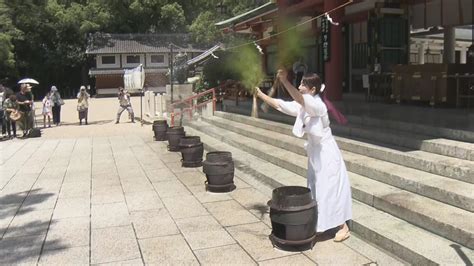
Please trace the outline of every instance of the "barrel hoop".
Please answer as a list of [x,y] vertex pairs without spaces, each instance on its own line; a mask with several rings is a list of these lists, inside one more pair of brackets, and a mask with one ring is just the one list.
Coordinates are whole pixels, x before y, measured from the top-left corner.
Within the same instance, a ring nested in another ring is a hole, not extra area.
[[268,206],[273,209],[280,211],[288,211],[290,212],[295,211],[299,211],[304,210],[315,207],[317,205],[316,201],[312,201],[311,203],[305,205],[299,206],[286,207],[278,206],[273,205],[272,200],[269,200],[267,203]]

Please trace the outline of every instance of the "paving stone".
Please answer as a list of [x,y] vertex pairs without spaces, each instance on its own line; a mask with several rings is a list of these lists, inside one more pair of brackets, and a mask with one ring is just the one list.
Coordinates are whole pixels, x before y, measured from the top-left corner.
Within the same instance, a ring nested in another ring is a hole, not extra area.
[[376,247],[372,244],[366,242],[359,238],[356,234],[352,233],[350,238],[346,239],[343,244],[356,251],[366,257],[371,259],[373,261],[372,265],[386,265],[397,266],[408,265],[408,263],[402,261],[388,254],[382,250]]
[[200,249],[222,246],[232,244],[236,242],[232,238],[218,222],[211,216],[199,216],[201,217],[196,217],[181,219],[176,220],[176,223],[186,240],[189,244],[193,250]]
[[91,184],[90,182],[72,182],[70,183],[66,183],[62,185],[61,190],[59,196],[59,198],[66,198],[85,197],[89,197],[91,192],[90,190]]
[[174,221],[171,217],[166,209],[162,208],[157,210],[151,210],[136,212],[132,212],[130,215],[133,226],[135,229],[136,234],[139,239],[178,234],[180,233]]
[[355,265],[367,265],[372,262],[372,261],[342,243],[333,242],[332,238],[324,241],[320,241],[316,243],[312,250],[306,251],[305,250],[304,254],[320,265],[331,265],[335,264],[346,265],[350,264]]
[[210,192],[205,190],[205,186],[206,185],[202,184],[200,185],[192,186],[188,186],[188,188],[197,199],[202,203],[214,202],[219,201],[231,200],[232,198],[229,193],[216,193]]
[[198,261],[181,235],[175,235],[171,236],[167,236],[139,240],[139,242],[145,263],[145,264],[168,265],[174,265],[178,264],[183,265],[199,265]]
[[[314,261],[311,260],[306,256],[302,254],[296,254],[294,255],[288,256],[280,258],[261,261],[260,260],[259,265],[265,265],[269,266],[274,265],[279,265],[283,266],[290,265],[316,265]],[[337,265],[341,265],[343,264],[339,264]]]
[[162,198],[162,200],[169,212],[171,216],[175,219],[192,217],[197,216],[207,215],[209,214],[205,208],[192,196],[178,196],[176,197]]
[[128,266],[135,266],[144,265],[142,259],[133,259],[135,260],[117,261],[116,261],[108,263],[92,264],[93,265],[109,266],[113,266],[118,265],[123,266],[127,265]]
[[70,247],[89,246],[90,240],[90,217],[76,217],[78,218],[73,218],[57,219],[52,221],[47,234],[46,241],[44,246],[44,250],[48,250],[56,248],[56,244],[55,246],[54,243],[61,243],[66,246]]
[[[121,180],[124,181],[124,180],[129,181],[147,181],[147,178],[145,173],[140,167],[138,168],[129,168],[125,170],[123,170],[119,169],[119,173],[118,171]],[[140,165],[138,164],[140,163],[136,162],[137,165]]]
[[154,189],[153,185],[146,179],[143,179],[143,182],[140,178],[140,181],[136,180],[126,180],[128,181],[121,180],[122,186],[123,189],[125,193],[146,192],[144,191],[153,191]]
[[169,180],[171,181],[155,182],[154,181],[153,185],[158,194],[162,199],[167,197],[171,197],[182,196],[191,195],[190,191],[179,181],[177,180]]
[[49,250],[44,251],[40,258],[38,265],[89,265],[89,246],[84,246],[82,247],[77,247],[61,249]]
[[92,203],[93,205],[102,204],[107,204],[114,203],[125,202],[125,199],[122,188],[121,186],[114,186],[108,187],[104,186],[96,187],[92,186]]
[[42,177],[38,178],[38,179],[33,186],[32,189],[47,189],[49,190],[54,189],[58,191],[59,191],[63,181],[63,176],[59,176],[61,177]]
[[206,180],[206,175],[201,172],[195,171],[191,171],[193,172],[186,172],[176,173],[176,177],[186,186],[188,187],[198,185],[204,185],[204,183]]
[[[39,236],[30,236],[14,238],[7,238],[0,240],[0,265],[21,264],[36,264],[40,255],[41,249],[42,244],[44,239],[44,235]],[[59,246],[64,247],[57,243],[55,243]]]
[[202,265],[226,265],[230,264],[237,265],[256,265],[256,263],[238,244],[230,245],[212,248],[197,250],[193,251],[201,264]]
[[4,236],[2,235],[7,231],[8,227],[12,220],[13,220],[14,216],[18,210],[19,206],[15,207],[17,208],[12,208],[12,206],[9,206],[9,209],[7,210],[4,209],[0,210],[0,236]]
[[93,264],[110,262],[128,260],[136,259],[140,258],[140,253],[136,239],[131,225],[129,226],[112,227],[97,229],[92,229],[91,250],[91,263]]
[[121,186],[121,183],[119,178],[117,174],[116,178],[115,176],[110,178],[105,179],[101,178],[93,178],[92,181],[92,187],[96,189],[99,188],[103,187],[107,188],[117,186]]
[[138,211],[151,210],[156,209],[160,209],[164,207],[163,204],[155,191],[145,191],[141,192],[129,193],[125,194],[126,202],[129,212]]
[[235,185],[238,189],[249,188],[252,186],[250,185],[237,176],[234,175],[234,180],[233,180]]
[[88,182],[90,186],[90,183],[92,179],[91,175],[90,174],[87,176],[80,176],[70,175],[66,175],[63,181],[63,184],[73,183],[80,182]]
[[263,223],[259,222],[256,223],[227,227],[227,230],[233,237],[250,255],[254,260],[259,261],[271,259],[288,256],[294,253],[290,252],[284,251],[274,248],[269,238],[270,232],[271,234],[271,229]]
[[247,210],[235,201],[233,200],[226,201],[206,203],[204,205],[213,216],[224,226],[228,226],[258,222],[260,221]]
[[176,178],[175,174],[167,168],[162,168],[162,169],[146,171],[146,174],[148,178],[151,182],[157,182],[164,181],[175,180]]
[[119,203],[115,203],[96,205],[92,205],[91,218],[91,225],[92,229],[99,228],[130,225],[131,223],[129,213],[126,205],[123,201]]
[[49,226],[51,219],[53,209],[48,209],[46,210],[42,210],[26,212],[20,213],[22,212],[17,213],[9,225],[8,229],[3,237],[7,238],[23,236],[41,235],[45,235]]
[[242,189],[238,189],[234,190],[231,194],[233,198],[261,220],[266,220],[269,216],[270,209],[267,204],[269,197],[268,197],[257,190],[253,188],[246,188]]
[[[181,158],[181,154],[178,152],[168,152],[164,154],[160,154],[160,158],[163,163],[165,163],[165,165],[168,165],[168,163],[172,163],[179,162]],[[178,166],[181,167],[181,165]]]
[[181,158],[181,156],[180,155],[180,159],[174,162],[167,162],[165,163],[168,168],[174,173],[194,172],[198,171],[197,168],[190,168],[182,167],[182,163],[180,162]]
[[47,189],[46,190],[42,189],[35,189],[30,191],[30,193],[27,197],[23,203],[21,207],[22,212],[37,210],[52,209],[55,207],[56,203],[59,193],[51,192]]
[[62,198],[58,199],[53,215],[53,219],[57,219],[77,217],[90,216],[90,198],[88,197],[86,198]]

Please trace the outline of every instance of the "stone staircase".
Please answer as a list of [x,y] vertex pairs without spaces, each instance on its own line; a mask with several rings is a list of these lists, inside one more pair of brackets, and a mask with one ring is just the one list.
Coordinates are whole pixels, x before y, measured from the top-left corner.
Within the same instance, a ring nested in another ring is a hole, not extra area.
[[[342,151],[351,180],[354,216],[351,225],[352,231],[371,243],[412,264],[457,264],[462,265],[474,262],[474,146],[471,142],[472,132],[437,130],[429,131],[432,135],[423,134],[425,128],[420,125],[404,125],[397,122],[353,118],[350,125],[345,127],[332,125],[338,144]],[[199,121],[187,121],[186,126],[187,135],[199,135],[207,151],[224,150],[232,152],[238,170],[247,174],[268,188],[290,185],[299,185],[306,186],[306,177],[307,160],[303,146],[305,140],[294,137],[291,133],[291,125],[224,112],[217,112],[211,117],[204,117]],[[274,120],[289,122],[294,118],[275,115]]]

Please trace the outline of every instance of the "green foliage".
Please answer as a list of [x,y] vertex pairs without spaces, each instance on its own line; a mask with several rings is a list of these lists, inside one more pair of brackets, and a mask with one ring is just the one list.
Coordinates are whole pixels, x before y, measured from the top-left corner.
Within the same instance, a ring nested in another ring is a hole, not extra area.
[[237,75],[243,86],[252,94],[254,93],[254,88],[260,85],[265,76],[262,69],[262,57],[255,46],[251,44],[245,45],[235,50],[227,61],[227,66],[231,68]]
[[[302,38],[301,33],[295,29],[291,29],[281,34],[279,38],[280,42],[279,44],[278,61],[278,67],[291,68],[292,64],[304,55],[304,50],[301,44]],[[295,24],[289,21],[282,22],[283,30],[291,28]]]
[[189,28],[194,40],[199,43],[207,44],[211,44],[215,42],[222,37],[221,31],[214,25],[217,21],[215,15],[209,11],[205,11],[199,15]]
[[185,19],[184,12],[182,8],[178,3],[174,2],[175,3],[168,4],[161,7],[161,17],[164,28],[168,30],[168,32],[172,32],[174,33],[183,31],[185,27]]
[[8,35],[1,33],[0,34],[0,72],[2,72],[8,74],[14,74],[14,69],[15,63],[13,51],[13,44],[11,43],[11,39]]
[[[52,83],[61,90],[66,87],[75,88],[82,84],[88,83],[87,71],[91,60],[85,56],[88,35],[96,32],[119,33],[160,33],[185,32],[188,28],[194,35],[197,42],[204,44],[212,44],[221,37],[220,31],[214,27],[214,22],[232,17],[236,12],[245,11],[255,7],[256,2],[252,0],[236,1],[232,0],[127,0],[0,0],[0,80],[8,76],[13,81],[21,77],[28,76],[38,79],[40,84],[35,91],[46,91]],[[218,14],[216,8],[219,3],[224,3],[228,10],[227,14]]]

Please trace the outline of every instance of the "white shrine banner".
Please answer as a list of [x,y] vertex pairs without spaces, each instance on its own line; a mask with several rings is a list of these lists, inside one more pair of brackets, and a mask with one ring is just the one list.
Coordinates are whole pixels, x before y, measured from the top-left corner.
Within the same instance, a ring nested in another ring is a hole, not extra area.
[[144,84],[145,78],[145,71],[141,63],[138,67],[131,69],[126,69],[123,77],[124,79],[124,88],[130,92],[137,92],[142,89]]

